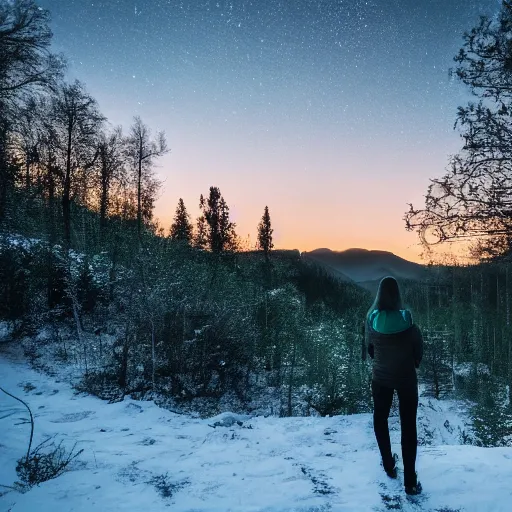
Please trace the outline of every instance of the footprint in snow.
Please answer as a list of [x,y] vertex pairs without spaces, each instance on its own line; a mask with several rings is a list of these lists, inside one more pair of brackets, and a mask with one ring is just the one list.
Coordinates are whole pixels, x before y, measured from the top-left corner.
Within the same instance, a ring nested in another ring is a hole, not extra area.
[[381,498],[386,510],[403,510],[402,505],[402,499],[400,495],[390,495],[384,492],[380,494]]
[[143,412],[143,408],[140,405],[132,403],[130,403],[126,405],[125,410],[130,413],[141,413]]
[[141,483],[147,481],[151,477],[152,473],[146,470],[142,470],[137,467],[138,461],[133,461],[132,463],[125,467],[120,470],[117,474],[117,480],[125,484],[132,484]]
[[146,437],[148,438],[145,438],[137,444],[144,445],[144,446],[148,446],[152,445],[156,443],[156,440],[152,438]]
[[[403,490],[403,487],[396,481],[387,485],[381,481],[378,486],[383,490],[379,493],[386,510],[394,510],[430,512],[461,512],[450,508],[441,508],[434,511],[428,506],[429,495],[425,492],[419,495],[415,496],[406,495]],[[395,487],[392,489],[389,487]]]
[[379,494],[386,510],[403,510],[402,505],[402,496],[389,490],[385,484],[381,482],[378,486],[383,490]]
[[304,465],[300,465],[300,468],[303,474],[312,482],[313,486],[313,490],[315,494],[328,495],[336,493],[335,489],[327,483],[327,479],[324,473],[319,471],[315,471],[311,468],[309,468]]
[[76,422],[84,419],[88,417],[92,414],[93,414],[93,411],[80,411],[82,412],[63,414],[59,419],[49,420],[53,423],[67,423]]

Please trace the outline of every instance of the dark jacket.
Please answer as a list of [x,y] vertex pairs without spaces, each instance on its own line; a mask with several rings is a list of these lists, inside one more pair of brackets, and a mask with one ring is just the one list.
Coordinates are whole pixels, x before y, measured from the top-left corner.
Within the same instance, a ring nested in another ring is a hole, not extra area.
[[363,352],[363,359],[366,359],[366,351],[373,360],[373,380],[383,386],[397,389],[410,386],[417,386],[417,377],[416,370],[420,365],[423,354],[423,340],[421,332],[417,325],[413,324],[403,331],[390,334],[385,334],[375,331],[370,323],[365,322],[364,329],[365,350]]

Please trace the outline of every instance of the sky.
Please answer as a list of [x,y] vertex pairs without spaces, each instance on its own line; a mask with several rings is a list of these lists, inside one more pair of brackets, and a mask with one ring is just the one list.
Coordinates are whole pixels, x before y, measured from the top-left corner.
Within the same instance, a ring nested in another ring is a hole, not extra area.
[[121,124],[127,133],[134,116],[139,115],[154,132],[165,131],[171,151],[158,161],[156,170],[163,183],[155,214],[168,230],[180,196],[195,221],[200,194],[208,195],[209,186],[218,186],[227,201],[240,238],[256,243],[256,230],[265,206],[269,206],[276,247],[306,251],[322,247],[340,250],[356,247],[391,251],[413,261],[421,260],[417,234],[406,232],[403,217],[410,203],[422,207],[430,178],[442,176],[450,157],[462,146],[458,133],[453,129],[457,107],[467,102],[469,96],[464,86],[448,74],[465,32],[475,26],[481,14],[495,15],[500,5],[499,0],[183,0],[39,0],[38,5],[51,11],[55,50],[64,52],[70,63],[68,77],[83,81],[113,126]]

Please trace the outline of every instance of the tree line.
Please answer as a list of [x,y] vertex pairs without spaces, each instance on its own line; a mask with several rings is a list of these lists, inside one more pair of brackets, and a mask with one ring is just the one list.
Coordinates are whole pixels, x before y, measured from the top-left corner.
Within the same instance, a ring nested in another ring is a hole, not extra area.
[[[51,53],[50,14],[31,0],[0,1],[0,295],[0,317],[14,325],[15,335],[25,340],[27,353],[37,365],[42,351],[51,350],[56,361],[73,362],[83,368],[83,388],[111,400],[125,395],[152,393],[185,406],[203,400],[218,408],[223,397],[230,397],[243,410],[254,408],[260,399],[277,414],[354,412],[368,406],[368,374],[355,356],[359,342],[356,328],[367,293],[354,285],[339,284],[321,270],[304,263],[297,251],[275,251],[269,207],[265,207],[259,223],[256,250],[243,251],[228,205],[217,186],[199,198],[200,216],[193,222],[181,198],[168,233],[152,217],[160,183],[153,164],[169,150],[164,133],[155,133],[137,116],[126,134],[121,127],[111,128],[82,82],[65,82],[65,57]],[[49,342],[36,341],[41,330],[50,330]]]
[[[28,0],[17,0],[13,3],[4,1],[0,5],[0,47],[1,51],[0,100],[0,222],[5,229],[17,206],[15,189],[25,188],[26,195],[44,201],[55,217],[48,224],[50,238],[61,235],[65,244],[70,248],[73,234],[72,224],[77,223],[80,207],[99,212],[98,236],[100,241],[106,237],[109,223],[116,220],[136,227],[139,241],[145,229],[156,229],[152,224],[154,205],[160,183],[154,171],[154,161],[169,151],[164,132],[152,135],[150,128],[137,116],[125,136],[121,126],[109,129],[96,101],[79,80],[68,84],[64,79],[66,64],[64,56],[51,54],[51,32],[49,28],[49,13]],[[238,242],[234,224],[229,220],[229,208],[218,187],[211,187],[208,198],[200,197],[201,212],[194,237],[183,200],[180,199],[170,237],[218,252],[235,249]],[[259,236],[258,240],[260,247],[270,247],[268,243]],[[266,222],[270,227],[270,218],[266,207]]]

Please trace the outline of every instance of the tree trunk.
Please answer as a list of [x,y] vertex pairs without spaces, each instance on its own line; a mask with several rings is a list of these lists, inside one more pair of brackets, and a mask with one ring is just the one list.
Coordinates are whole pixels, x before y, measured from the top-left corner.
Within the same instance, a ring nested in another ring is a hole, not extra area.
[[[7,198],[10,181],[10,175],[8,161],[8,155],[6,146],[8,129],[6,121],[0,119],[0,227],[6,219]],[[0,108],[4,107],[0,104]]]
[[427,313],[427,328],[429,332],[430,330],[430,294],[429,292],[430,288],[428,284],[426,286],[426,293]]
[[486,354],[487,348],[484,342],[484,313],[483,306],[486,302],[484,299],[484,285],[483,270],[480,273],[480,298],[479,317],[478,322],[479,326],[478,331],[478,342],[479,340],[478,349],[478,363],[485,363],[487,359]]
[[71,244],[71,211],[70,205],[71,183],[71,160],[72,138],[73,126],[71,121],[68,126],[68,134],[67,149],[66,162],[65,177],[63,189],[62,202],[65,250],[68,251]]
[[183,321],[182,340],[181,344],[178,345],[176,353],[177,365],[178,373],[182,373],[183,369],[183,350],[185,345],[186,329],[187,324],[186,321],[186,305],[183,308]]
[[77,334],[79,345],[83,346],[84,357],[85,371],[85,375],[88,375],[87,345],[84,338],[81,320],[79,314],[79,307],[77,299],[75,294],[76,293],[72,292],[69,294],[72,301],[73,313],[74,318],[76,326]]
[[512,343],[511,338],[509,333],[508,335],[508,374],[509,396],[509,407],[512,408]]
[[101,187],[100,210],[100,236],[103,243],[105,239],[107,219],[108,202],[109,180],[108,171],[105,152],[105,148],[103,146],[100,151],[101,151],[101,160],[102,164],[101,171]]
[[50,310],[54,305],[54,299],[53,292],[56,280],[56,273],[54,267],[53,247],[54,247],[56,240],[55,204],[55,188],[53,168],[53,159],[51,154],[48,161],[47,177],[48,197],[48,206],[47,210],[48,214],[48,241],[49,241],[47,265],[48,272],[47,285],[47,303]]
[[111,304],[114,300],[115,281],[117,274],[118,245],[117,241],[118,238],[116,234],[114,241],[113,247],[111,255],[111,265],[109,271],[109,300]]
[[154,322],[152,318],[150,318],[151,328],[152,351],[152,390],[155,391],[155,368],[156,364],[155,345],[155,327]]
[[452,319],[454,331],[453,332],[453,338],[450,351],[451,361],[452,381],[455,388],[455,353],[458,351],[459,335],[457,317],[457,304],[456,281],[456,272],[454,267],[452,273]]
[[264,339],[265,353],[265,368],[268,372],[272,370],[272,360],[270,348],[270,338],[268,328],[268,293],[265,288],[264,295],[265,321]]
[[142,140],[140,140],[139,152],[138,157],[138,172],[137,195],[137,228],[139,244],[141,242],[142,228],[142,165],[143,157],[142,150],[143,152]]
[[492,374],[496,374],[496,327],[494,324],[493,329],[493,351],[492,364],[492,368],[491,372]]
[[506,298],[506,322],[507,328],[510,327],[510,311],[509,290],[509,264],[507,263],[505,268],[506,272],[506,280],[505,284]]
[[292,415],[292,399],[293,381],[295,365],[296,357],[296,342],[294,342],[293,345],[292,358],[290,372],[289,376],[288,391],[288,412],[287,414],[290,418]]
[[127,380],[128,367],[129,349],[129,333],[127,328],[125,335],[122,351],[121,361],[118,382],[121,389],[123,389],[123,393],[125,391],[128,383]]
[[506,329],[508,345],[508,374],[509,396],[509,407],[512,408],[512,344],[510,328],[510,312],[509,279],[509,265],[510,264],[506,263],[506,280],[505,284],[506,294]]
[[31,185],[30,172],[30,164],[29,149],[26,150],[25,161],[25,169],[26,173],[25,180],[25,184],[27,191],[29,190]]

